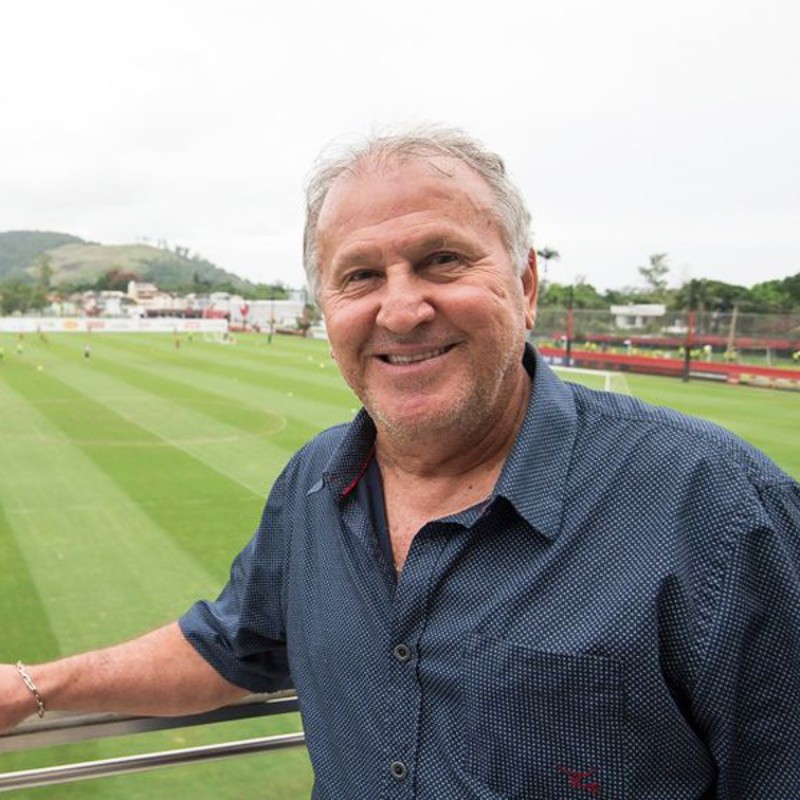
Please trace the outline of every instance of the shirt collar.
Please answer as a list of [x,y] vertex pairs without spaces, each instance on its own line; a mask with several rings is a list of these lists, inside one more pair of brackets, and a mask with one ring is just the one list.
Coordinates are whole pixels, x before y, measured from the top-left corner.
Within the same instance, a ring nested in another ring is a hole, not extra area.
[[560,529],[566,494],[567,478],[577,431],[577,413],[572,393],[530,345],[526,345],[523,363],[534,381],[525,417],[517,438],[496,485],[495,496],[505,498],[531,527],[549,539],[555,539]]
[[[531,527],[549,539],[554,539],[560,529],[564,503],[567,474],[577,430],[577,415],[573,398],[567,387],[550,369],[531,345],[526,345],[523,363],[534,382],[523,424],[496,485],[494,496],[504,498]],[[340,500],[344,500],[354,488],[363,474],[374,452],[375,426],[363,408],[347,427],[344,437],[333,454],[323,474],[324,481]]]
[[374,423],[363,407],[350,424],[346,427],[344,436],[334,451],[323,472],[323,480],[341,501],[349,496],[366,470],[373,455],[376,431]]

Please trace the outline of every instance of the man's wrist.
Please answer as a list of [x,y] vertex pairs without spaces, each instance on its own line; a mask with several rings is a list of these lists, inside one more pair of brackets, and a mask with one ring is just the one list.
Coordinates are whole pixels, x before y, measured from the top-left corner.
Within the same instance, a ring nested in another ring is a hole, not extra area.
[[45,702],[35,682],[28,671],[26,667],[21,661],[17,661],[15,667],[22,681],[35,702],[36,708],[36,712],[39,718],[43,718],[45,711]]

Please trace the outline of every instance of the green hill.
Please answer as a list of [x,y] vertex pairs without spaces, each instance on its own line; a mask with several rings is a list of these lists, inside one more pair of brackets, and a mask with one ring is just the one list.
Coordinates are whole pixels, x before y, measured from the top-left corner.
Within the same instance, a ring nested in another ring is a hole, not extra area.
[[36,257],[42,253],[66,244],[88,244],[78,237],[67,234],[52,232],[25,231],[0,232],[0,281],[10,273],[20,272],[35,263]]
[[104,245],[86,241],[71,235],[51,232],[13,231],[0,234],[0,281],[17,278],[27,281],[36,281],[39,276],[41,257],[46,254],[51,271],[50,286],[86,287],[94,284],[103,276],[112,271],[130,274],[140,280],[154,283],[164,290],[199,288],[228,284],[235,290],[253,289],[253,284],[196,255],[189,256],[187,247],[171,249],[143,244],[117,245]]

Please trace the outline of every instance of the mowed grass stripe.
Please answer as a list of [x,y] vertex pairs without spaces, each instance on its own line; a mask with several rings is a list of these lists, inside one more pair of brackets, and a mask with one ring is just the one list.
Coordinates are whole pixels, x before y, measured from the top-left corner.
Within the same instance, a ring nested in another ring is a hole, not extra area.
[[[125,348],[132,355],[136,354],[145,360],[154,357],[172,360],[176,363],[190,359],[216,364],[238,364],[240,368],[261,370],[265,367],[277,370],[280,375],[289,379],[293,377],[313,383],[328,382],[346,390],[345,384],[339,380],[335,362],[331,356],[329,343],[325,341],[288,336],[275,336],[272,345],[266,344],[266,338],[257,334],[236,334],[236,345],[226,345],[215,342],[210,342],[194,337],[191,341],[184,339],[180,348],[174,348],[174,338],[163,334],[115,334],[107,338],[116,347]],[[98,337],[97,342],[106,337]]]
[[344,406],[352,404],[353,396],[340,374],[335,361],[331,357],[328,342],[292,337],[276,337],[274,346],[264,345],[253,333],[239,336],[235,347],[197,341],[177,351],[169,346],[169,338],[159,335],[109,337],[109,344],[137,354],[140,358],[156,360],[174,367],[192,365],[203,371],[210,370],[212,374],[242,379],[267,388],[274,388],[276,383],[299,396],[312,399],[323,393],[326,401]]
[[[164,336],[142,336],[148,343],[131,349],[116,335],[104,337],[102,345],[92,349],[91,370],[102,370],[155,395],[177,401],[223,423],[241,428],[243,435],[260,435],[266,449],[259,460],[282,465],[302,445],[325,428],[351,418],[359,404],[349,390],[341,392],[342,380],[335,368],[327,382],[335,388],[332,396],[325,382],[314,382],[313,391],[305,381],[295,393],[278,375],[271,377],[264,364],[253,369],[239,369],[227,361],[230,349],[215,345],[207,345],[224,363],[225,375],[190,357],[179,357],[175,363]],[[267,486],[275,474],[274,469],[267,474]]]
[[[46,490],[49,483],[73,481],[75,476],[92,486],[84,493],[79,485],[72,488],[73,502],[84,504],[87,524],[97,516],[91,511],[97,503],[118,507],[111,521],[118,520],[122,530],[112,530],[105,522],[101,541],[68,542],[70,559],[54,559],[54,566],[31,578],[27,593],[32,596],[31,587],[41,582],[50,593],[58,593],[63,603],[84,614],[81,626],[89,629],[94,621],[109,623],[103,634],[78,641],[58,614],[47,615],[70,641],[67,645],[54,644],[47,652],[35,648],[37,619],[28,615],[24,603],[11,609],[2,627],[7,630],[9,618],[30,630],[8,658],[25,657],[34,660],[116,641],[172,618],[198,596],[216,593],[220,581],[206,577],[206,586],[191,585],[179,558],[172,557],[170,540],[147,542],[144,552],[128,552],[122,561],[153,585],[142,588],[119,578],[114,552],[100,551],[105,543],[128,536],[137,540],[136,520],[122,502],[115,502],[102,485],[103,477],[91,474],[96,468],[85,456],[69,463],[57,459],[49,471],[40,465],[50,463],[49,451],[72,448],[63,433],[18,394],[5,390],[1,395],[0,448],[4,457],[12,458],[28,476],[26,480],[61,508],[69,501]],[[266,769],[263,757],[180,771],[180,777],[161,772],[135,778],[86,783],[15,793],[21,798],[86,798],[95,796],[163,800],[186,794],[201,800],[248,795],[268,798],[309,796],[311,777],[306,753],[302,751],[272,757],[272,764]],[[12,753],[0,757],[2,770],[12,770],[72,759],[79,761],[137,752],[150,748],[155,750],[296,729],[300,726],[295,714],[285,718],[230,724],[223,729],[199,729],[96,742],[27,753]],[[43,377],[29,364],[18,365],[24,376],[46,394],[40,405],[63,406],[65,398],[49,391]],[[123,611],[142,609],[148,597],[151,613],[142,621],[134,620],[129,631],[109,603],[124,600]],[[41,528],[55,534],[75,526],[68,512],[58,528],[46,519]],[[46,552],[35,556],[46,567],[41,556],[57,556],[61,546],[58,535],[50,535]],[[61,594],[53,579],[64,579],[75,592],[68,596]],[[0,503],[6,505],[11,474],[3,473],[0,482],[7,490]],[[82,555],[74,550],[79,543],[87,549]],[[108,579],[111,593],[102,584],[103,576]],[[21,445],[23,452],[13,452],[13,445]],[[175,569],[165,574],[168,564]],[[263,785],[268,774],[271,784]]]
[[232,426],[243,436],[257,436],[267,448],[267,457],[284,462],[303,444],[326,427],[341,421],[347,414],[338,405],[295,396],[276,381],[269,385],[252,381],[246,372],[237,372],[237,378],[222,377],[191,362],[174,365],[162,362],[154,357],[144,366],[134,365],[106,352],[93,366],[155,396],[181,404],[185,409],[192,409],[227,426]]
[[[0,618],[3,622],[0,637],[0,662],[7,663],[22,658],[51,659],[57,657],[61,651],[50,624],[50,619],[40,596],[37,584],[28,568],[27,562],[17,543],[15,532],[4,510],[5,506],[0,492]],[[6,460],[6,452],[0,439],[0,454],[7,469],[10,462]]]
[[[186,795],[207,800],[248,795],[270,798],[308,797],[311,777],[306,751],[294,752],[140,776],[18,793],[21,797],[62,799],[94,796],[95,789],[101,797],[164,799]],[[31,401],[37,405],[31,421],[29,403],[19,396],[0,398],[3,415],[9,422],[2,434],[12,434],[17,441],[63,447],[70,446],[67,434],[40,411],[44,409],[64,409],[74,402],[68,394],[51,390],[46,378],[63,377],[66,371],[56,348],[51,347],[34,356],[32,346],[25,355],[30,358],[15,365],[41,390]],[[80,760],[142,750],[148,747],[158,750],[177,745],[189,745],[227,737],[238,738],[298,728],[296,715],[290,717],[225,725],[223,730],[204,729],[173,732],[131,738],[122,742],[106,741],[69,747],[70,755],[62,748],[52,753],[10,754],[2,758],[4,769],[14,769],[71,757]],[[117,443],[109,445],[125,458],[124,450],[137,444],[144,448],[152,449],[134,429],[127,438],[121,437],[119,429],[96,416],[92,436],[117,436]],[[67,367],[77,370],[82,389],[93,395],[98,387],[92,385],[91,375],[95,374],[93,358],[85,362],[81,356],[67,360]],[[188,598],[166,616],[174,616],[197,596],[212,594],[220,587],[220,579],[211,579],[212,590],[188,589]],[[76,605],[91,606],[92,588],[77,571],[72,580],[85,586],[85,596],[73,598]],[[37,468],[42,455],[29,446],[28,453],[36,467],[28,471],[33,480],[52,480]],[[162,544],[153,544],[153,554],[172,560]],[[110,630],[103,643],[114,641],[120,631]],[[132,564],[148,568],[137,555],[132,555]],[[162,609],[169,609],[168,599],[155,600]],[[44,363],[43,375],[35,370],[34,362]],[[181,582],[178,570],[171,578],[173,582]],[[104,502],[99,489],[94,502]],[[78,466],[70,471],[80,474],[84,469]],[[121,585],[120,590],[129,595],[130,588]],[[160,620],[151,620],[145,627],[158,624]],[[97,605],[102,607],[102,596],[97,596]],[[133,603],[137,600],[135,592],[130,598]],[[227,558],[221,566],[227,570]],[[128,390],[120,384],[117,389]]]
[[[123,491],[131,501],[156,522],[160,529],[218,579],[224,577],[227,564],[243,543],[258,517],[264,499],[178,449],[167,445],[164,440],[123,417],[101,402],[90,399],[84,392],[91,394],[92,380],[90,372],[84,372],[82,392],[76,391],[63,380],[51,377],[48,372],[37,373],[34,381],[23,380],[21,369],[8,374],[7,379],[17,380],[16,390],[29,402],[37,406],[40,414],[48,419],[61,435],[54,433],[54,438],[60,442],[65,436]],[[69,378],[72,367],[66,366],[60,371],[61,378]]]
[[[25,469],[5,470],[0,484],[0,498],[11,532],[31,579],[30,590],[37,593],[61,653],[84,649],[129,636],[167,620],[201,593],[209,593],[218,581],[175,543],[148,514],[78,446],[63,441],[60,428],[30,405],[26,405],[6,383],[0,382],[0,401],[4,408],[14,408],[12,431],[5,417],[0,420],[0,446],[6,464],[30,465]],[[52,656],[52,652],[25,652],[32,661]],[[23,393],[31,388],[22,374],[17,381]],[[37,377],[37,390],[54,388]],[[33,439],[24,436],[26,429],[36,433]]]
[[[315,340],[291,337],[276,337],[274,345],[267,346],[254,334],[238,334],[235,345],[227,345],[195,339],[186,341],[177,349],[172,345],[173,338],[166,334],[114,334],[94,337],[94,344],[105,342],[112,347],[125,350],[131,363],[138,358],[145,364],[152,359],[178,364],[193,360],[210,365],[236,365],[239,369],[274,367],[282,374],[312,381],[329,379],[332,374],[322,371],[319,375],[306,369],[309,356],[321,363],[326,362],[335,367],[327,343]],[[72,341],[67,337],[61,337],[66,341]]]
[[[156,335],[139,336],[145,341],[138,343],[134,336],[114,336],[107,337],[107,347],[119,348],[142,359],[144,366],[150,360],[176,370],[191,368],[206,376],[246,383],[269,390],[279,389],[285,395],[291,392],[296,397],[311,401],[323,399],[323,406],[331,405],[349,409],[357,402],[342,378],[324,342],[287,337],[288,345],[261,346],[241,344],[226,346],[205,342],[194,342],[178,350],[170,349],[168,337]],[[318,422],[313,415],[307,421]]]
[[[114,414],[130,423],[133,431],[145,431],[148,435],[137,442],[152,452],[158,444],[185,453],[225,479],[250,492],[260,508],[267,490],[287,456],[286,451],[270,442],[269,434],[284,429],[286,422],[279,415],[250,408],[231,399],[198,391],[177,382],[133,370],[107,359],[96,361],[84,370],[61,369],[58,375],[60,380],[74,390],[113,410]],[[107,439],[107,445],[123,443]],[[254,519],[249,522],[251,528],[256,524]]]

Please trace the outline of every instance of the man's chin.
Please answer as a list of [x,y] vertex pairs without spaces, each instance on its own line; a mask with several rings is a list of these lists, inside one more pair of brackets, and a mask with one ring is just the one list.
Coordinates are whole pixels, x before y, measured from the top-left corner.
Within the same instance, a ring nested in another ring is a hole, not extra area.
[[368,410],[380,434],[398,442],[415,442],[419,444],[424,440],[435,441],[435,437],[457,432],[464,422],[463,410],[455,407],[441,409],[421,409],[415,412],[408,409],[387,409],[379,406]]

